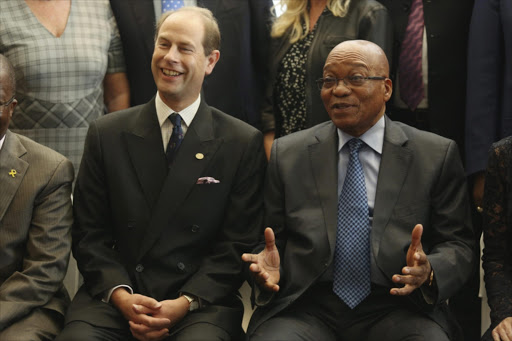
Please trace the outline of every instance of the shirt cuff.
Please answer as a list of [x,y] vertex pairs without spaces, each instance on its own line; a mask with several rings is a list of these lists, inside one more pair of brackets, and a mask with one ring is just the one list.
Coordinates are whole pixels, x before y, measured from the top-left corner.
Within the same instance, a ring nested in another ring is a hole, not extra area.
[[107,303],[111,302],[110,301],[111,296],[114,291],[119,288],[125,288],[131,293],[129,294],[133,294],[133,290],[130,286],[126,285],[119,285],[114,287],[108,291],[105,292],[102,298],[102,302]]

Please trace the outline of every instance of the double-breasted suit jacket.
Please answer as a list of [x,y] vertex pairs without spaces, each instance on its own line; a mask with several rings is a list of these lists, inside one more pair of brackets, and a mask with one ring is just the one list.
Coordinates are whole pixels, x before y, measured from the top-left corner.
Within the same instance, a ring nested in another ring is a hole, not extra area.
[[[71,228],[72,224],[71,189],[74,176],[73,165],[64,156],[23,136],[13,133],[8,130],[0,154],[0,339],[3,331],[14,323],[22,322],[25,317],[31,313],[44,314],[56,313],[64,315],[69,299],[62,282],[67,270],[71,246]],[[32,326],[36,329],[45,330],[45,325]],[[23,328],[16,328],[21,333]]]
[[[472,251],[473,243],[464,173],[456,145],[453,141],[386,119],[384,140],[371,229],[372,283],[391,288],[396,285],[390,280],[394,274],[400,274],[406,263],[406,255],[411,239],[411,233],[415,225],[421,223],[424,227],[422,245],[434,271],[438,290],[436,305],[427,305],[420,290],[416,290],[410,297],[415,303],[423,305],[430,316],[448,328],[442,310],[446,300],[458,290],[469,277],[473,260]],[[327,122],[308,129],[276,140],[273,146],[267,176],[265,195],[266,226],[272,227],[276,234],[276,242],[280,251],[282,272],[279,292],[275,294],[270,303],[256,309],[249,327],[248,336],[261,323],[289,306],[320,278],[333,262],[337,227],[338,137],[336,128],[332,122]]]
[[[123,328],[127,323],[112,305],[101,302],[104,293],[119,285],[129,285],[135,292],[160,300],[177,298],[181,292],[195,295],[212,305],[235,306],[241,317],[240,301],[235,296],[243,280],[241,254],[252,249],[261,231],[262,217],[262,186],[266,163],[261,133],[247,124],[221,112],[202,102],[184,137],[172,167],[168,172],[160,128],[153,99],[149,103],[105,116],[92,124],[87,136],[84,154],[74,193],[75,223],[73,229],[73,251],[85,282],[71,306],[68,320],[85,320],[102,327]],[[222,326],[222,315],[214,312],[209,316],[212,322]],[[207,184],[197,179],[211,177],[220,182]]]

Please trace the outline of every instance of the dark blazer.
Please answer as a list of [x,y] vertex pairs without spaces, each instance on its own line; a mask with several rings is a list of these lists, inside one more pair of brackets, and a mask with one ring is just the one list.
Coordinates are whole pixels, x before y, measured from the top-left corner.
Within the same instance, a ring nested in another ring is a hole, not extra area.
[[[428,102],[429,108],[427,116],[429,131],[454,140],[458,143],[461,153],[464,149],[464,130],[467,46],[469,24],[474,0],[461,1],[423,0],[424,20],[427,31],[428,59]],[[407,24],[412,0],[377,0],[387,7],[394,26],[394,44],[393,59],[390,63],[392,71],[392,79],[395,79],[402,42]],[[390,117],[393,118],[393,98],[388,103]]]
[[[446,300],[462,287],[470,275],[473,262],[473,243],[468,197],[463,169],[455,143],[447,139],[386,119],[385,135],[377,186],[371,234],[372,261],[377,266],[372,268],[372,283],[391,288],[395,286],[391,279],[394,274],[399,274],[406,261],[406,256],[415,224],[421,223],[424,227],[422,244],[434,271],[438,290],[436,306],[427,306],[419,289],[409,296],[413,303],[422,306],[427,314],[448,330],[445,313]],[[338,137],[336,129],[332,122],[327,122],[309,129],[274,140],[267,176],[265,191],[266,225],[274,228],[281,257],[282,272],[279,291],[267,305],[256,309],[248,329],[248,336],[264,321],[275,315],[296,300],[321,277],[333,262],[337,221]]]
[[[306,71],[306,100],[307,128],[329,120],[328,114],[321,99],[320,94],[315,80],[323,77],[323,69],[327,56],[336,45],[347,40],[361,39],[371,41],[380,46],[386,52],[387,58],[391,58],[393,46],[392,33],[392,23],[386,9],[380,4],[373,0],[352,1],[346,17],[336,17],[331,12],[323,13],[318,20],[316,32],[307,56]],[[263,132],[275,130],[277,137],[281,136],[280,131],[282,118],[275,114],[276,99],[274,92],[278,70],[285,55],[291,47],[289,33],[279,38],[272,39],[271,46],[271,56],[270,71],[265,90],[265,100],[262,107],[262,114]]]
[[[262,185],[266,160],[263,150],[262,135],[258,130],[209,106],[203,102],[187,131],[169,174],[153,98],[149,103],[105,116],[92,123],[87,136],[84,155],[75,188],[74,199],[73,253],[84,278],[84,286],[77,294],[68,314],[68,320],[85,320],[104,327],[121,328],[127,323],[113,307],[100,301],[106,291],[120,284],[130,285],[135,292],[160,300],[177,298],[180,292],[192,294],[214,305],[239,308],[240,301],[235,296],[243,280],[241,254],[251,250],[261,231],[262,217]],[[202,314],[191,314],[190,324],[195,317],[220,325],[231,321],[222,321],[222,315],[214,312],[205,318]],[[213,184],[196,184],[200,177],[213,177],[221,182]]]
[[[221,57],[215,68],[215,72],[206,77],[203,89],[204,99],[211,105],[254,126],[260,126],[260,103],[263,92],[264,80],[266,73],[270,38],[269,33],[271,0],[197,0],[198,6],[206,7],[212,11],[218,22],[221,35]],[[130,84],[132,105],[145,103],[151,99],[156,92],[156,88],[151,71],[151,61],[154,48],[155,18],[153,2],[146,0],[109,0],[117,22],[123,44],[128,76]]]
[[512,2],[508,0],[476,0],[469,35],[467,100],[466,123],[466,147],[467,169],[468,174],[485,170],[488,152],[492,143],[512,134],[512,67]]
[[17,327],[18,335],[19,339],[34,339],[33,332],[44,331],[47,326],[42,324],[23,328],[23,319],[31,314],[59,314],[63,316],[69,303],[69,297],[62,282],[66,273],[71,247],[71,226],[73,222],[71,202],[71,186],[74,176],[73,165],[64,156],[23,136],[7,131],[3,147],[0,151],[0,317],[0,339],[6,336],[2,332],[15,323],[21,323],[22,327]]

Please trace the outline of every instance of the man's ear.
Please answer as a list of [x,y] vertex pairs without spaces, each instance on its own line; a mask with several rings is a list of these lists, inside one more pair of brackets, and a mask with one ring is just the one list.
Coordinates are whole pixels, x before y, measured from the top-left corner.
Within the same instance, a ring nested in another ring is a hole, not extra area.
[[205,75],[207,75],[211,74],[214,68],[220,57],[220,51],[218,50],[213,50],[206,58],[206,66]]
[[387,78],[384,81],[385,92],[384,93],[384,99],[387,103],[391,97],[392,93],[392,83],[391,79]]

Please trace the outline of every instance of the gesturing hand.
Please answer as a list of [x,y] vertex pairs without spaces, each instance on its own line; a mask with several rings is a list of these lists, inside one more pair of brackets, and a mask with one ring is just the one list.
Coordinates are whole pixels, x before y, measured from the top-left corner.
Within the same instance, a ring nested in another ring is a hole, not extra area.
[[504,319],[493,329],[492,334],[492,336],[494,341],[508,341],[512,340],[512,317],[508,317]]
[[429,278],[431,270],[431,266],[422,248],[421,239],[423,231],[423,227],[421,224],[417,224],[412,231],[411,243],[408,250],[406,258],[407,266],[402,269],[402,275],[394,274],[391,280],[396,283],[404,284],[404,287],[400,288],[392,288],[389,292],[393,295],[408,295],[425,283]]
[[267,227],[264,232],[265,242],[266,244],[264,250],[257,254],[242,254],[242,260],[251,264],[249,268],[255,280],[263,289],[275,292],[279,291],[280,271],[279,273],[280,265],[280,258],[279,253],[275,244],[275,238],[273,230],[269,227]]

